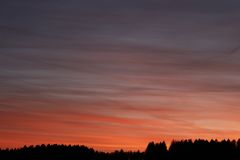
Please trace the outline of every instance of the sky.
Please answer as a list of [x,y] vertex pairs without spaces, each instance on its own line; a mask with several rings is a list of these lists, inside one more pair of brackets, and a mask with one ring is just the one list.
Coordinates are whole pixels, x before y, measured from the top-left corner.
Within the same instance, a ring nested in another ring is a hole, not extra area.
[[240,138],[240,29],[240,0],[100,0],[10,0],[1,0],[0,13],[0,148],[11,148],[45,143],[70,144],[82,144],[103,151],[112,151],[116,149],[135,150],[144,150],[149,141],[166,141],[168,145],[173,139],[177,140],[193,138],[214,139],[222,139],[226,138],[235,139]]

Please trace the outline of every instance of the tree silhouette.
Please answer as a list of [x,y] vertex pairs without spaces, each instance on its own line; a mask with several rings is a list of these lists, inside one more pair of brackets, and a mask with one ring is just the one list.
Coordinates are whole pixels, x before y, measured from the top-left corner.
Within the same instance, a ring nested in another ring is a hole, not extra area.
[[11,159],[12,160],[240,160],[240,140],[224,140],[220,141],[216,140],[210,140],[210,141],[198,139],[193,141],[191,140],[174,141],[173,140],[168,150],[165,141],[158,143],[150,142],[147,146],[145,152],[135,151],[137,152],[125,152],[122,150],[116,151],[111,153],[99,152],[85,146],[73,145],[59,145],[55,144],[51,145],[49,144],[47,145],[25,146],[21,148],[7,149],[0,149],[0,159],[3,160]]

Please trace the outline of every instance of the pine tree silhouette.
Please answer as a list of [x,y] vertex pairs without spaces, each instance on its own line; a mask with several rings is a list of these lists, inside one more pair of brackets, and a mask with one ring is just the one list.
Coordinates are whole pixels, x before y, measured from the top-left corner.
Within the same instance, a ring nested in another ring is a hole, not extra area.
[[147,146],[145,152],[135,151],[137,152],[124,152],[123,150],[117,151],[111,153],[99,152],[85,146],[73,145],[59,145],[55,144],[51,145],[50,144],[46,145],[26,146],[16,149],[0,149],[0,159],[3,160],[67,160],[240,160],[240,140],[221,140],[223,141],[214,140],[208,141],[199,139],[194,141],[190,140],[174,141],[173,140],[168,150],[165,141],[158,143],[150,142]]

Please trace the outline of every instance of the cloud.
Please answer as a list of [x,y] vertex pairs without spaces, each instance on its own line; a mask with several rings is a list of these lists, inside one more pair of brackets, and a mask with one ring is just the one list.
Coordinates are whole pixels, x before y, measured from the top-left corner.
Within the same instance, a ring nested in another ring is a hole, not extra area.
[[[12,147],[34,143],[80,143],[90,145],[105,150],[110,150],[118,148],[135,149],[144,149],[147,141],[164,139],[169,142],[173,139],[190,138],[235,138],[238,132],[232,128],[238,127],[239,118],[239,72],[240,58],[238,53],[239,41],[239,2],[232,0],[197,1],[193,0],[175,1],[164,0],[158,1],[153,0],[113,1],[57,1],[35,2],[27,0],[20,1],[4,1],[0,7],[0,33],[3,37],[0,41],[0,119],[5,122],[0,125],[0,135],[5,138],[0,141],[0,146],[4,147],[8,146]],[[11,140],[16,137],[15,143]]]

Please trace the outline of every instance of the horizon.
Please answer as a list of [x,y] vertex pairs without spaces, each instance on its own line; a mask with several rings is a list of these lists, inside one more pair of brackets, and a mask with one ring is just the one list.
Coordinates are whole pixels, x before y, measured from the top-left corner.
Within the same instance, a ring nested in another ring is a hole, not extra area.
[[172,144],[177,142],[181,143],[186,142],[190,142],[194,143],[198,141],[207,141],[209,144],[212,141],[219,143],[226,141],[225,142],[231,141],[229,142],[235,142],[236,144],[236,145],[240,142],[240,138],[236,139],[203,139],[199,138],[197,139],[190,139],[172,140],[169,144],[164,141],[164,140],[156,142],[152,141],[150,141],[148,142],[143,150],[139,149],[133,150],[124,150],[123,148],[119,148],[114,150],[99,150],[93,147],[82,144],[56,144],[58,143],[52,144],[38,144],[26,145],[18,147],[8,148],[0,148],[0,150],[13,150],[25,148],[29,148],[33,147],[34,148],[38,146],[46,146],[44,147],[51,146],[55,146],[53,145],[61,146],[65,146],[70,147],[68,146],[75,147],[73,146],[83,147],[87,147],[89,149],[93,149],[94,151],[108,153],[112,153],[117,151],[132,152],[146,152],[146,148],[147,149],[149,144],[153,143],[154,144],[158,144],[162,143],[166,144],[166,148],[168,152]]
[[3,0],[0,6],[0,140],[0,148],[9,148],[35,144],[81,144],[101,150],[109,150],[122,149],[127,150],[144,149],[149,141],[157,142],[163,140],[169,145],[173,139],[177,140],[186,139],[238,139],[240,134],[240,27],[240,1],[232,0],[138,0],[67,0],[36,1],[28,0]]
[[225,140],[221,141],[213,140],[210,141],[197,139],[199,140],[191,140],[173,141],[170,147],[168,149],[164,141],[156,143],[152,142],[149,142],[144,152],[138,151],[131,151],[117,150],[110,152],[104,152],[95,150],[86,146],[74,145],[56,145],[58,144],[51,145],[25,146],[22,148],[16,149],[12,149],[0,150],[0,157],[3,159],[19,159],[30,160],[34,159],[43,160],[49,159],[58,160],[72,159],[77,160],[81,159],[92,160],[90,159],[104,160],[108,159],[113,160],[154,160],[158,159],[163,160],[177,160],[181,159],[192,160],[190,159],[203,160],[201,159],[210,160],[214,159],[221,160],[235,160],[240,158],[240,139],[236,140]]

